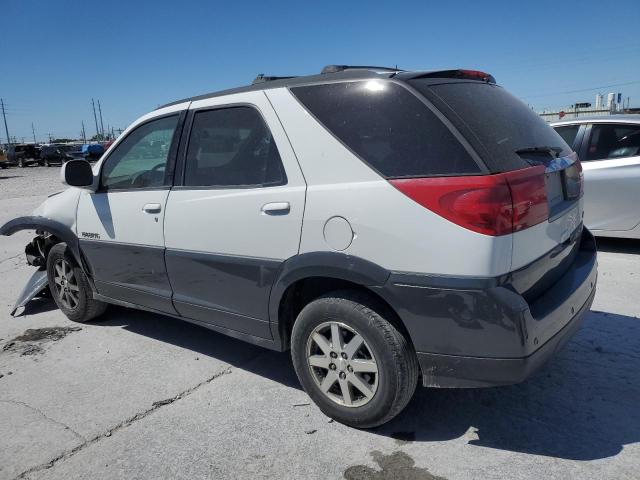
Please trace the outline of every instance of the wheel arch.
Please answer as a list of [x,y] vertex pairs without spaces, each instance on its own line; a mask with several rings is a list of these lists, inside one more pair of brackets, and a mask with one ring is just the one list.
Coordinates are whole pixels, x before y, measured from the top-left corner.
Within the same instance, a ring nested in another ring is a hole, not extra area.
[[388,280],[391,272],[376,264],[362,258],[335,252],[312,252],[299,255],[285,261],[271,291],[269,306],[269,315],[273,337],[283,351],[290,348],[291,330],[299,312],[309,302],[329,292],[339,290],[347,290],[361,292],[373,305],[388,314],[390,320],[407,336],[407,340],[411,342],[407,329],[395,309],[379,292]]
[[65,242],[68,246],[79,265],[84,265],[80,251],[78,237],[68,226],[62,223],[45,217],[37,216],[24,216],[13,219],[0,227],[0,235],[6,236],[10,236],[19,231],[24,230],[41,230],[55,235],[61,242]]

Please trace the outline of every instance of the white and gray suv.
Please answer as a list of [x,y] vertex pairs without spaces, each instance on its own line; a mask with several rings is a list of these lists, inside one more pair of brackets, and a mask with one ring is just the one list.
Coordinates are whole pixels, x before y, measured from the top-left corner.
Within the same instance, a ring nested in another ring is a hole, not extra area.
[[71,160],[62,167],[63,182],[73,187],[50,198],[30,216],[13,219],[0,229],[5,236],[23,229],[37,229],[37,237],[25,248],[29,262],[39,268],[18,303],[18,307],[47,285],[60,309],[72,320],[84,322],[99,316],[109,303],[147,310],[179,318],[278,351],[290,350],[300,383],[324,413],[350,426],[371,427],[386,423],[407,405],[419,380],[431,387],[471,387],[504,385],[522,381],[549,358],[577,329],[595,294],[597,269],[594,239],[582,223],[582,171],[576,155],[555,131],[484,72],[462,70],[411,72],[375,67],[329,66],[320,75],[292,78],[260,77],[250,86],[186,99],[163,106],[134,122],[93,168],[83,160]]

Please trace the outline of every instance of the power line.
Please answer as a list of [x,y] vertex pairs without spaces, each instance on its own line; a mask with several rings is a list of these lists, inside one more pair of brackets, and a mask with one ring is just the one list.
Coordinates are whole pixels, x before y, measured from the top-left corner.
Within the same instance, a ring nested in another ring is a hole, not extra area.
[[640,80],[614,84],[604,85],[592,88],[572,90],[541,94],[522,96],[519,98],[533,98],[549,96],[565,94],[577,93],[586,92],[616,87],[629,85],[636,84],[640,83]]

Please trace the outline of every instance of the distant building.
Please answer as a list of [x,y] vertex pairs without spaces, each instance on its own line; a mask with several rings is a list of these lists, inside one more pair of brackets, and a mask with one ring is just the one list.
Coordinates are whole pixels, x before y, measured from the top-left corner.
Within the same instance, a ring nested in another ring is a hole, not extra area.
[[578,103],[561,108],[550,110],[545,110],[537,112],[546,122],[551,122],[568,118],[575,118],[583,116],[591,116],[608,115],[624,113],[633,113],[638,110],[634,108],[629,108],[629,99],[625,108],[621,93],[615,93],[611,92],[606,95],[606,106],[604,103],[604,95],[599,93],[595,98],[595,106],[588,102]]

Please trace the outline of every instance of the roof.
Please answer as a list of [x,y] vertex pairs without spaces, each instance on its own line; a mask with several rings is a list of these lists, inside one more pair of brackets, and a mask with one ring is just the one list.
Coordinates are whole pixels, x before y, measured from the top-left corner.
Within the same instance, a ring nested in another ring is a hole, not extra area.
[[[324,73],[306,76],[276,77],[261,75],[257,77],[253,84],[249,85],[205,94],[182,99],[157,107],[159,109],[178,104],[233,94],[286,87],[292,87],[305,85],[322,84],[339,81],[392,78],[397,78],[401,80],[407,80],[418,77],[432,77],[439,72],[449,75],[453,72],[468,72],[483,73],[473,71],[459,70],[417,71],[410,72],[399,69],[386,67],[331,65],[323,69]],[[495,82],[495,78],[485,73],[491,82]]]
[[568,124],[597,123],[609,122],[628,123],[640,123],[640,114],[614,114],[610,115],[601,115],[583,116],[571,118],[550,122],[551,125]]
[[398,72],[392,72],[386,71],[380,72],[372,70],[362,69],[355,69],[351,70],[345,70],[340,72],[283,78],[276,80],[261,82],[246,86],[238,87],[186,98],[160,106],[159,109],[178,104],[233,94],[270,89],[303,85],[327,83],[327,82],[343,80],[360,80],[378,78],[388,78],[393,76]]

